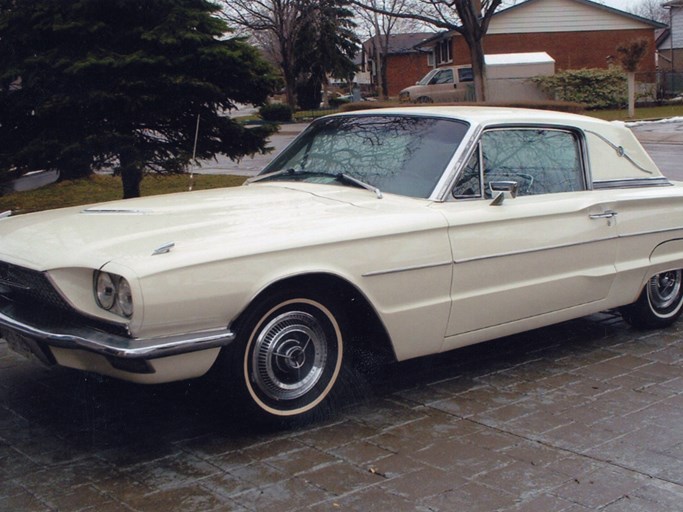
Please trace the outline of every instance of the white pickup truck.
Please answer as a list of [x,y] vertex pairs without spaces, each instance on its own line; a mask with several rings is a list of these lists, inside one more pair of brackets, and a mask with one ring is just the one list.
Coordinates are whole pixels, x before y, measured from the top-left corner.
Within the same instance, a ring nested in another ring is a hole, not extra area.
[[[491,101],[528,101],[549,99],[529,78],[537,76],[545,76],[555,74],[555,60],[544,52],[497,54],[484,56],[487,76],[487,99]],[[471,65],[460,65],[434,68],[415,85],[402,90],[399,97],[401,102],[425,103],[474,101],[473,71]]]

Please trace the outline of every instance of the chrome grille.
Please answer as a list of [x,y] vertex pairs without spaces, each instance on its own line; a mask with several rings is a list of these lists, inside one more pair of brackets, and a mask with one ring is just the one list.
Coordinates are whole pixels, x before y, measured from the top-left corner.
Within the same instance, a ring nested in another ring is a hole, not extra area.
[[42,272],[32,270],[0,261],[0,285],[5,288],[10,290],[9,296],[14,300],[20,302],[38,304],[66,311],[71,311],[70,307],[55,289],[45,274]]

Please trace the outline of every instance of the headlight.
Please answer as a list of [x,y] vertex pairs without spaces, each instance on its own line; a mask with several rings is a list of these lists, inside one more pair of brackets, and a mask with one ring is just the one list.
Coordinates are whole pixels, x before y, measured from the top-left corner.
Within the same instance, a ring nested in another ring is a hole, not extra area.
[[96,271],[94,277],[94,289],[96,301],[99,307],[127,318],[132,317],[134,309],[131,288],[127,280],[123,277],[118,275],[105,272]]
[[104,272],[100,272],[97,274],[95,287],[97,302],[99,306],[106,310],[111,310],[115,303],[116,299],[116,291],[115,286],[110,274]]
[[118,283],[117,298],[117,302],[124,316],[128,317],[132,316],[133,312],[133,305],[132,294],[130,286],[128,282],[125,278],[120,278]]

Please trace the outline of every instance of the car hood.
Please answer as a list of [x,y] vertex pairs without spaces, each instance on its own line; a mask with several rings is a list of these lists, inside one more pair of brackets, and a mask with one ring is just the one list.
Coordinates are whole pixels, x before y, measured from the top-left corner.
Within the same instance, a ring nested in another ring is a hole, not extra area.
[[[99,268],[111,261],[127,266],[140,275],[169,266],[185,266],[205,261],[238,257],[253,254],[382,234],[434,227],[435,222],[444,223],[438,214],[426,207],[430,201],[386,195],[380,200],[370,191],[346,187],[290,183],[267,183],[231,188],[157,196],[42,212],[0,220],[0,259],[39,270],[70,267]],[[158,249],[173,244],[168,252]]]

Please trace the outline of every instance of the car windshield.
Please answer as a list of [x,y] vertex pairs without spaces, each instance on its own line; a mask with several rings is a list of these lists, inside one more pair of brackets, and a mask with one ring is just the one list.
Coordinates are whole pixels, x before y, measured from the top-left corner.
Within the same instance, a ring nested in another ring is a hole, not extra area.
[[468,129],[468,123],[456,120],[430,117],[397,115],[358,115],[354,116],[338,116],[321,119],[315,122],[261,173],[262,179],[348,184],[350,180],[339,180],[340,175],[350,176],[381,191],[414,197],[427,198],[431,194]]

